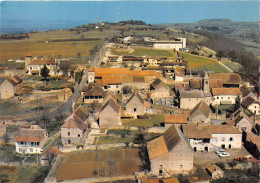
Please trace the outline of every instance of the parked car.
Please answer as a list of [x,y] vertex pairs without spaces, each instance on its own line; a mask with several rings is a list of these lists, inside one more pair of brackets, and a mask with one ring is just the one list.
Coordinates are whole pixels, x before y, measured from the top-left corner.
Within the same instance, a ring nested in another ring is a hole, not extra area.
[[216,153],[218,155],[222,153],[225,153],[225,150],[221,149],[219,150],[217,150]]
[[231,155],[229,153],[225,152],[218,154],[219,157],[229,157]]

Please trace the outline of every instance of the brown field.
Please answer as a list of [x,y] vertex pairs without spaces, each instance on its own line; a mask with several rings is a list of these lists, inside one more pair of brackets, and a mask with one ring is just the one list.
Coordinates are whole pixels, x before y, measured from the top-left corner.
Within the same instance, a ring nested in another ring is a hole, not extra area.
[[[22,40],[0,40],[0,63],[5,61],[9,59],[17,59],[23,57],[28,54],[30,54],[33,56],[38,56],[40,55],[45,57],[49,57],[53,56],[65,58],[78,57],[78,53],[80,53],[80,57],[86,57],[90,55],[89,51],[96,45],[101,45],[106,37],[108,37],[114,34],[114,30],[105,30],[102,32],[95,30],[80,33],[79,35],[76,31],[61,30],[46,32],[37,33],[33,33],[29,34],[30,38]],[[96,38],[101,39],[96,41],[77,41],[55,42],[51,42],[47,43],[45,42],[57,39],[69,39],[71,38],[77,39],[84,38]]]
[[60,167],[57,172],[56,177],[57,181],[61,181],[68,180],[89,178],[110,177],[132,175],[136,171],[140,171],[140,164],[141,162],[138,155],[139,149],[121,149],[119,150],[105,150],[101,151],[79,152],[75,152],[63,154],[64,159]]

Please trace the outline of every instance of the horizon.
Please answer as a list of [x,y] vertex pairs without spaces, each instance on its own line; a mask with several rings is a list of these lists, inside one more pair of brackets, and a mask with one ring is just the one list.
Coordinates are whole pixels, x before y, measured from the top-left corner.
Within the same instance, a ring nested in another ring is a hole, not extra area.
[[207,19],[228,19],[237,22],[259,22],[259,16],[258,11],[259,1],[187,1],[105,1],[24,1],[1,1],[1,33],[22,32],[20,31],[27,32],[34,30],[39,30],[62,29],[90,23],[95,23],[100,21],[105,22],[118,22],[122,20],[141,20],[153,25],[160,24],[183,23],[193,23]]

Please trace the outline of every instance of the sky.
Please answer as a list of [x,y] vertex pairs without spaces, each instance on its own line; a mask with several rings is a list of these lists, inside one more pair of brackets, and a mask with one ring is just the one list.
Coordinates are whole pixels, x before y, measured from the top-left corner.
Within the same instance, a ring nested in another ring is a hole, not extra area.
[[13,30],[51,29],[71,27],[78,25],[97,22],[100,21],[117,22],[121,20],[127,20],[131,19],[144,21],[151,24],[174,23],[191,23],[206,19],[230,19],[234,21],[259,21],[259,1],[214,1],[210,0],[194,1],[144,1],[137,0],[133,1],[53,1],[1,1],[1,16],[0,20],[1,32],[6,32]]

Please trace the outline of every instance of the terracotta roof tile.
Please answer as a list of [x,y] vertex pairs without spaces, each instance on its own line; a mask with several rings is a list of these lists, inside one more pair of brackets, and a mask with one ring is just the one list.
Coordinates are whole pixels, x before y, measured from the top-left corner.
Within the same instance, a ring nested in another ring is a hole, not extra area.
[[105,97],[106,93],[98,84],[91,84],[93,83],[89,84],[89,86],[83,90],[88,90],[82,95],[85,96],[91,96],[93,97],[98,96]]
[[212,79],[210,80],[209,81],[209,86],[210,90],[212,88],[222,88],[223,86],[223,81],[220,79]]
[[215,95],[241,95],[241,92],[239,88],[212,88],[212,94]]
[[192,116],[192,112],[193,113],[198,110],[207,117],[209,117],[211,110],[210,108],[204,100],[201,100],[192,110],[190,113]]
[[36,128],[37,129],[31,128],[29,125],[29,128],[21,126],[19,130],[18,129],[18,134],[16,140],[18,142],[39,142],[43,139],[44,139],[46,135],[46,131],[44,129],[40,129]]
[[42,153],[41,157],[46,156],[44,155],[50,154],[55,155],[53,156],[57,157],[61,151],[58,149],[54,147],[51,147],[49,148]]
[[110,84],[122,84],[122,79],[121,75],[103,75],[102,78],[102,86],[106,86]]
[[191,111],[185,111],[181,114],[165,114],[165,123],[181,124],[186,124],[188,123],[188,119],[190,112]]

